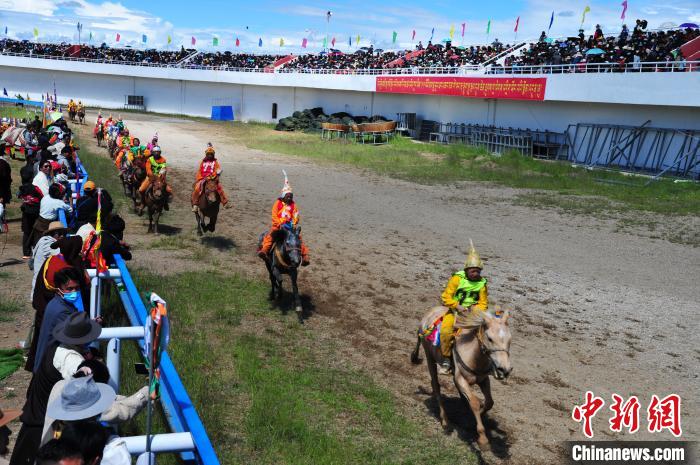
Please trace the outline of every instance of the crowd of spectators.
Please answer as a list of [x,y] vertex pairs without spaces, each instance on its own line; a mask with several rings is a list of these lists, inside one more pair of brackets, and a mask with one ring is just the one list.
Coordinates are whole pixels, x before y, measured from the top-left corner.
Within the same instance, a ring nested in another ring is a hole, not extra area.
[[[118,424],[132,419],[147,405],[149,394],[146,377],[142,388],[128,396],[118,396],[109,384],[110,376],[97,340],[102,331],[102,318],[91,318],[89,311],[90,283],[87,269],[95,267],[95,250],[98,239],[95,229],[99,210],[102,227],[99,248],[108,264],[113,263],[113,254],[118,253],[125,259],[131,259],[130,247],[123,242],[124,222],[113,210],[113,203],[106,190],[100,189],[91,181],[84,183],[84,194],[72,203],[70,178],[80,170],[77,146],[65,121],[61,118],[45,128],[38,119],[29,122],[4,119],[0,122],[0,131],[3,135],[21,129],[30,133],[23,137],[24,145],[0,144],[0,207],[17,200],[21,203],[24,259],[29,265],[32,288],[29,299],[35,312],[32,334],[24,348],[27,356],[24,368],[31,376],[22,410],[0,410],[0,463],[7,463],[4,458],[8,451],[9,421],[19,419],[12,425],[17,435],[9,465],[89,465],[131,465],[132,461],[124,441],[116,435]],[[19,147],[26,160],[23,167],[10,162]],[[12,169],[17,169],[22,184],[13,190]],[[66,213],[67,225],[58,220],[61,209]]]
[[[582,28],[577,35],[559,39],[548,38],[544,30],[537,42],[529,44],[520,54],[507,57],[504,63],[506,69],[516,72],[523,67],[550,65],[606,64],[610,67],[643,62],[674,62],[683,60],[678,47],[700,35],[697,29],[681,29],[649,31],[645,20],[637,20],[632,32],[625,24],[618,35],[605,35],[599,24],[592,35],[586,37]],[[489,45],[456,46],[449,42],[434,44],[430,42],[425,46],[420,42],[414,50],[386,51],[363,46],[351,54],[332,49],[319,53],[308,53],[297,56],[280,68],[288,70],[317,70],[321,69],[340,70],[402,68],[454,68],[482,65],[510,49],[512,45],[504,44],[497,39]],[[194,55],[182,63],[186,67],[215,67],[221,69],[239,68],[261,70],[270,66],[286,55],[238,53],[229,51],[221,52],[202,52],[194,54],[195,50],[182,48],[178,51],[143,50],[127,48],[111,48],[104,44],[100,46],[77,46],[69,44],[51,44],[5,39],[0,41],[0,49],[4,53],[14,53],[63,57],[71,56],[94,60],[111,60],[140,63],[175,65],[190,55]],[[503,72],[499,65],[494,64],[491,72]]]
[[665,63],[678,62],[682,68],[684,59],[680,53],[680,47],[687,42],[699,36],[699,30],[690,28],[662,31],[648,31],[646,20],[637,20],[634,28],[631,33],[627,25],[623,25],[620,33],[606,36],[600,25],[596,25],[594,34],[587,37],[581,28],[577,36],[559,39],[549,39],[543,31],[537,43],[532,43],[518,55],[507,58],[504,64],[506,68],[517,72],[519,68],[536,66],[578,65],[583,68],[586,64],[605,65],[611,70],[623,70],[629,63],[634,69],[641,63]]

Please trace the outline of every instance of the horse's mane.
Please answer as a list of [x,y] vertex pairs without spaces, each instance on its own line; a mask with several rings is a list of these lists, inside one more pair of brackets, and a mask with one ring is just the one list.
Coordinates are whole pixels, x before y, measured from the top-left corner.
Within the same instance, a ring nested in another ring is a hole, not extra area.
[[470,332],[475,330],[482,326],[485,322],[484,314],[485,312],[478,310],[474,311],[470,311],[467,315],[458,314],[455,320],[454,328],[464,330]]

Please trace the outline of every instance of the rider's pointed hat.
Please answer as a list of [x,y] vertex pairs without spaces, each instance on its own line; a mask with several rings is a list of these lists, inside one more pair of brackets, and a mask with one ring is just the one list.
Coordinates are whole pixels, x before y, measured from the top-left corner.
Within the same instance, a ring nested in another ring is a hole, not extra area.
[[281,191],[281,196],[284,196],[289,193],[290,194],[292,193],[292,189],[290,184],[288,178],[287,174],[285,170],[282,170],[284,177],[284,185]]
[[467,257],[465,264],[465,268],[476,268],[483,269],[483,264],[479,254],[474,247],[471,237],[469,241],[470,244]]

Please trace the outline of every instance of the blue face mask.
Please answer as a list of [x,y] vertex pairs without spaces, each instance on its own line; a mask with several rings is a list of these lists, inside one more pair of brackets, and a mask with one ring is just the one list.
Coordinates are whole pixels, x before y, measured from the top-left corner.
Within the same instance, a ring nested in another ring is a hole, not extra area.
[[62,297],[65,301],[71,304],[80,312],[84,311],[83,303],[81,293],[80,291],[73,291],[75,292],[64,293]]

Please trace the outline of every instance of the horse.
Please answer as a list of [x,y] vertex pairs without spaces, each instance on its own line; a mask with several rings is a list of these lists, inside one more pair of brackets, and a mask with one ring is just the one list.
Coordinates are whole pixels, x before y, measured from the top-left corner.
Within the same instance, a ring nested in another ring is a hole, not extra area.
[[[455,338],[453,350],[454,382],[462,398],[466,400],[475,417],[477,430],[477,442],[480,448],[485,450],[489,448],[489,443],[481,417],[492,408],[494,404],[491,392],[489,375],[493,375],[497,380],[505,380],[511,373],[510,351],[511,333],[508,324],[510,315],[508,311],[493,314],[488,312],[473,310],[468,315],[456,317],[455,329],[459,330]],[[420,364],[419,349],[422,344],[424,350],[432,385],[432,394],[439,406],[439,416],[444,430],[449,430],[449,424],[440,390],[436,363],[443,359],[439,348],[426,338],[426,328],[430,329],[434,324],[448,309],[442,305],[431,309],[422,319],[415,348],[411,354],[411,363]],[[472,387],[478,384],[484,397],[483,404],[476,396]]]
[[[220,196],[218,190],[218,179],[212,179],[210,178],[205,180],[203,187],[203,191],[200,196],[197,205],[197,211],[195,211],[195,215],[197,223],[198,233],[200,235],[207,231],[214,232],[217,220],[221,202]],[[205,219],[209,217],[209,224],[205,224]]]
[[72,108],[71,107],[68,111],[71,122],[75,122],[75,118],[77,113],[76,109]]
[[145,206],[148,210],[149,220],[149,224],[148,233],[153,232],[158,235],[158,227],[160,215],[161,215],[168,198],[167,185],[165,177],[161,175],[156,177],[151,184],[144,195],[145,201]]
[[[273,246],[270,253],[265,260],[271,283],[271,292],[272,298],[276,300],[280,297],[282,290],[282,275],[285,274],[289,275],[292,285],[292,289],[295,307],[296,312],[300,322],[302,322],[302,307],[297,284],[298,269],[302,261],[300,233],[302,228],[293,226],[289,227],[285,226],[272,232]],[[266,233],[260,234],[260,245]]]
[[139,192],[139,188],[143,182],[147,175],[145,167],[145,161],[141,158],[136,158],[131,162],[130,166],[124,174],[123,180],[125,192],[125,194],[132,199],[134,209],[137,213],[142,214],[141,203],[141,196]]
[[97,126],[95,135],[97,140],[97,146],[101,148],[103,141],[104,143],[104,127],[103,123],[99,123]]
[[81,108],[81,109],[78,110],[77,114],[79,121],[80,125],[84,124],[85,116],[85,110]]

